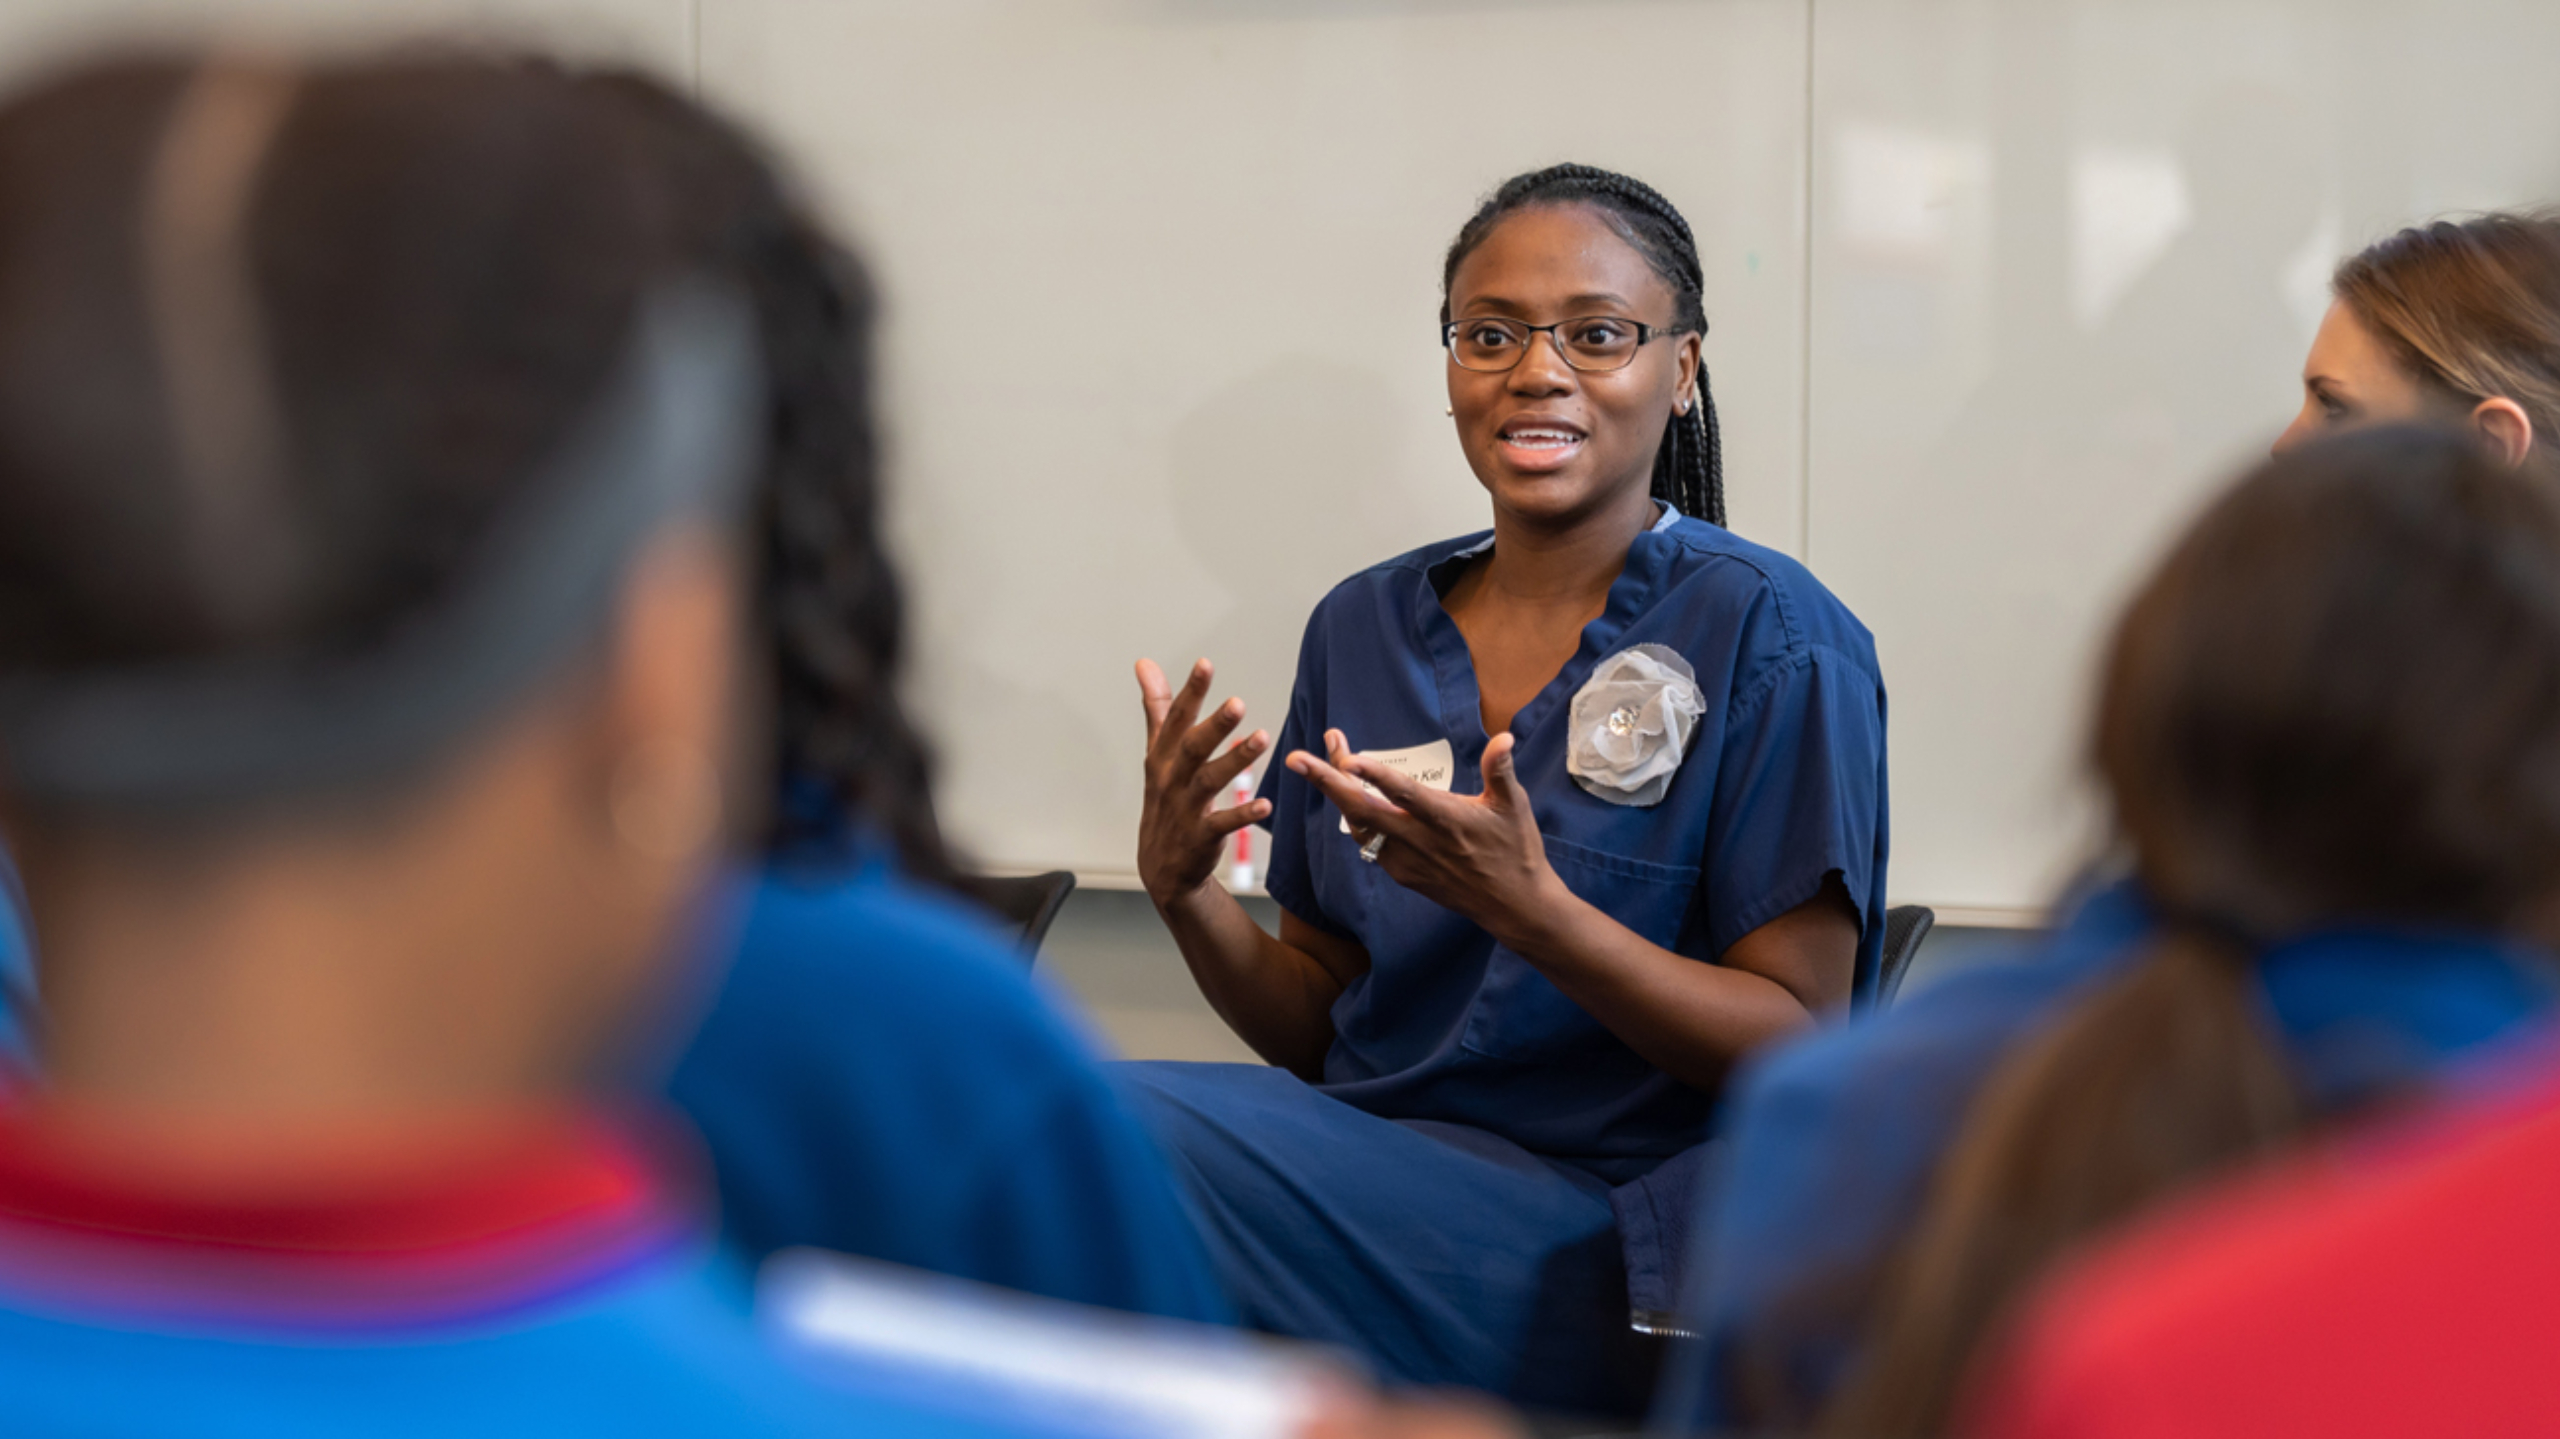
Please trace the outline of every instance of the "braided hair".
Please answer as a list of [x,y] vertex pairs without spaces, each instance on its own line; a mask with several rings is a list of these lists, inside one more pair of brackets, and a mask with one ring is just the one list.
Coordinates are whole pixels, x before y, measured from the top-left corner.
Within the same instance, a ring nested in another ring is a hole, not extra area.
[[[1595,167],[1568,163],[1514,176],[1485,200],[1451,245],[1444,265],[1442,323],[1450,319],[1448,300],[1458,267],[1506,217],[1522,209],[1579,204],[1591,207],[1674,290],[1676,329],[1704,336],[1709,329],[1703,309],[1703,270],[1693,231],[1678,210],[1656,190],[1631,177]],[[1698,403],[1687,414],[1673,413],[1655,459],[1651,495],[1685,514],[1722,526],[1726,524],[1720,427],[1702,355],[1697,379]]]
[[774,784],[762,840],[766,857],[784,864],[826,864],[871,838],[888,843],[909,876],[966,893],[970,890],[942,836],[931,792],[932,754],[900,701],[904,649],[904,593],[879,527],[879,444],[873,409],[870,336],[877,302],[861,262],[819,228],[762,150],[742,132],[648,77],[609,71],[588,79],[652,125],[672,207],[683,220],[697,264],[741,283],[756,304],[772,400],[767,463],[754,497],[755,612],[772,707],[768,760]]

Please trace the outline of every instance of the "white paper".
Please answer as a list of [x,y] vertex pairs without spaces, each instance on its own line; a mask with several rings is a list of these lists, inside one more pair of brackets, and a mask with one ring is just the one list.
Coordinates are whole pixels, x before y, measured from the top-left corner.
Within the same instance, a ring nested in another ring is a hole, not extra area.
[[1305,1429],[1327,1399],[1352,1383],[1350,1367],[1327,1352],[1214,1326],[1151,1318],[1030,1296],[933,1273],[815,1250],[799,1249],[778,1253],[762,1267],[757,1288],[758,1319],[784,1352],[824,1378],[995,1422],[1120,1439],[1291,1439]]

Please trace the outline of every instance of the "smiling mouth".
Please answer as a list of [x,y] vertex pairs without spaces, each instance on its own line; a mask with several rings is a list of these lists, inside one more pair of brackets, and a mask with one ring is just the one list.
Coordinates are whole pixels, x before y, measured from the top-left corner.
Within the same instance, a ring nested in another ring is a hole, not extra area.
[[1588,437],[1584,431],[1568,426],[1522,422],[1504,427],[1497,436],[1507,458],[1517,466],[1534,469],[1548,468],[1561,464],[1577,453]]
[[1520,427],[1507,429],[1502,432],[1505,441],[1516,446],[1535,449],[1544,448],[1561,449],[1581,442],[1584,437],[1579,431],[1561,428],[1541,427]]

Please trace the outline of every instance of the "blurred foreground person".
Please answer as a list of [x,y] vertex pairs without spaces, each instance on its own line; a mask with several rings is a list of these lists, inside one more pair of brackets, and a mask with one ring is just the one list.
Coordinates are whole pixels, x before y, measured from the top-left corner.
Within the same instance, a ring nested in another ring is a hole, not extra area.
[[[1683,1348],[1667,1371],[1655,1417],[1668,1428],[1803,1424],[1839,1387],[1886,1257],[1908,1230],[1928,1180],[1983,1080],[2015,1044],[2131,963],[2156,920],[2139,884],[2099,871],[2056,909],[2056,930],[2029,962],[1986,965],[1949,978],[1886,1012],[1780,1047],[1739,1074],[1727,1112],[1723,1183],[1704,1210],[1695,1240],[1697,1281],[1683,1316],[1704,1338]],[[2304,408],[2276,444],[2279,453],[2326,436],[2389,423],[2434,423],[2469,433],[2494,456],[2513,464],[2560,441],[2560,218],[2494,213],[2405,229],[2341,261],[2331,283],[2335,301],[2304,364]]]
[[[1216,1323],[1231,1317],[1161,1155],[1130,1116],[1063,1001],[1026,975],[1023,954],[967,900],[934,818],[924,744],[906,719],[894,686],[904,643],[902,594],[878,533],[869,340],[875,302],[860,264],[814,225],[755,145],[731,126],[642,75],[616,72],[583,80],[648,134],[644,157],[687,268],[733,282],[755,311],[766,381],[752,497],[755,639],[775,701],[768,759],[779,792],[749,842],[763,863],[721,885],[714,905],[735,923],[709,927],[698,973],[668,1009],[680,1029],[701,1018],[667,1088],[706,1140],[719,1181],[722,1228],[751,1261],[792,1245],[815,1245],[1073,1302]],[[42,1020],[20,926],[24,903],[7,856],[0,853],[0,1091],[39,1073],[27,1032]]]
[[2014,1357],[1980,1402],[1974,1432],[2000,1439],[2208,1439],[2310,1434],[2326,1439],[2394,1439],[2437,1434],[2479,1439],[2547,1435],[2560,1428],[2560,1367],[2553,1366],[2553,1296],[2560,1293],[2560,1081],[2547,1071],[2540,1085],[2377,1142],[2324,1153],[2169,1216],[2076,1268],[2032,1311]]
[[630,124],[556,73],[506,64],[416,58],[321,67],[133,62],[84,69],[0,108],[0,738],[9,825],[43,938],[45,1085],[0,1109],[0,1429],[12,1433],[965,1433],[935,1409],[808,1381],[767,1355],[644,1121],[611,1117],[584,1096],[648,993],[722,837],[740,595],[725,535],[758,457],[761,378],[751,306],[687,272]]
[[2560,895],[2560,497],[2540,470],[2513,470],[2454,433],[2382,429],[2291,451],[2237,484],[2192,527],[2120,620],[2102,676],[2093,759],[2158,926],[2134,960],[2003,1062],[1972,1107],[1883,1286],[1867,1349],[1822,1427],[1843,1436],[1939,1433],[1979,1355],[2004,1332],[2020,1294],[2058,1259],[2182,1189],[2414,1096],[2549,1012]]
[[751,1259],[794,1245],[815,1245],[1055,1298],[1181,1319],[1231,1318],[1163,1157],[1126,1109],[1063,1003],[1029,976],[1020,946],[965,900],[935,816],[925,750],[895,687],[905,644],[902,592],[880,535],[870,342],[875,299],[861,264],[817,227],[752,140],[649,78],[623,73],[588,82],[653,130],[687,249],[753,299],[769,377],[763,462],[753,498],[757,644],[772,688],[774,738],[765,755],[775,792],[754,867],[724,886],[741,923],[717,995],[667,1089],[705,1137],[718,1176],[723,1227]]

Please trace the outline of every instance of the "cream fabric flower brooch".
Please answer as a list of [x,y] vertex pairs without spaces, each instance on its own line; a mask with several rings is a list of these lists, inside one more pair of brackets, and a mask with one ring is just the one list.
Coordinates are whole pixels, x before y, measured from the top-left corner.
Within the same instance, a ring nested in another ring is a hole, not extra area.
[[1566,768],[1582,789],[1610,803],[1641,807],[1660,803],[1683,760],[1705,706],[1692,668],[1677,652],[1657,644],[1639,644],[1602,659],[1572,701]]

